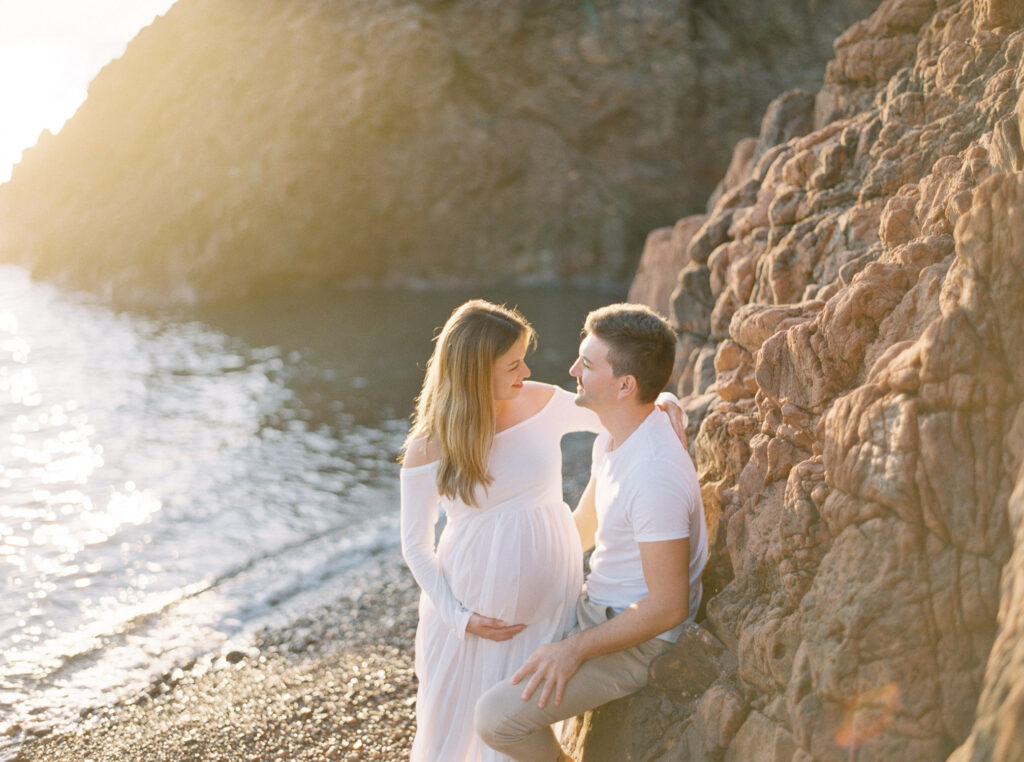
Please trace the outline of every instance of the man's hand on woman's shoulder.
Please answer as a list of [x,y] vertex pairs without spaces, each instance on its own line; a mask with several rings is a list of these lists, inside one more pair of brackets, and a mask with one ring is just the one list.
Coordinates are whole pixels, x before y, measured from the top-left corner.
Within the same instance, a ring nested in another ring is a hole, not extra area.
[[680,440],[684,448],[688,450],[688,444],[686,430],[688,423],[688,417],[674,394],[664,392],[657,397],[656,406],[667,414],[672,425],[673,429]]

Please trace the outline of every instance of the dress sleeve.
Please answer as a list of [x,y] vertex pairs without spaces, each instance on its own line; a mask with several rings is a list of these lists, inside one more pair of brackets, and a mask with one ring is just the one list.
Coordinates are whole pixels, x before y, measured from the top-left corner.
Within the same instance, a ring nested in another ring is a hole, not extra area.
[[420,587],[433,604],[442,619],[460,639],[464,639],[467,624],[472,613],[460,604],[452,592],[435,551],[435,527],[439,515],[438,506],[440,500],[436,485],[436,464],[400,470],[401,514],[401,544],[403,557]]
[[554,395],[549,404],[553,414],[557,419],[562,434],[574,432],[584,432],[599,433],[602,428],[596,413],[587,408],[581,407],[575,404],[575,395],[558,386],[554,386]]

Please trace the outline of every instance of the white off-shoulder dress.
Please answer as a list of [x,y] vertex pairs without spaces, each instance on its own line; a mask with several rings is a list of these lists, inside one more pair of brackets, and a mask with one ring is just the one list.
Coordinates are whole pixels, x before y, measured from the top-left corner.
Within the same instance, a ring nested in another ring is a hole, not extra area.
[[[414,668],[419,682],[416,709],[417,728],[411,756],[412,762],[495,762],[508,759],[483,744],[474,732],[473,713],[476,700],[486,689],[513,674],[537,646],[560,639],[574,623],[574,609],[582,584],[582,562],[580,542],[562,492],[560,439],[568,432],[599,430],[597,415],[575,405],[573,394],[553,386],[551,398],[537,414],[495,435],[488,464],[493,481],[488,489],[478,489],[478,506],[439,496],[436,483],[437,463],[401,469],[401,526],[403,555],[421,588]],[[472,612],[528,627],[509,641],[496,642],[466,634],[465,627]],[[448,518],[435,550],[434,537],[441,506]]]

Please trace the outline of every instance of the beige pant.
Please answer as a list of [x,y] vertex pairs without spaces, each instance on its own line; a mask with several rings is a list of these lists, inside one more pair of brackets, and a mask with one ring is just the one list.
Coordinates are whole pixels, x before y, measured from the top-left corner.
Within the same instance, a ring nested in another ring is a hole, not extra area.
[[[521,699],[524,683],[513,686],[509,680],[502,681],[483,694],[476,704],[474,716],[476,731],[487,745],[512,758],[524,762],[547,762],[563,759],[561,748],[550,726],[555,723],[635,692],[646,685],[651,662],[672,645],[666,640],[652,639],[631,648],[593,658],[585,662],[567,684],[561,704],[555,705],[552,698],[542,710],[537,707],[540,687],[528,702]],[[600,624],[609,618],[609,611],[581,596],[577,604],[578,631]]]

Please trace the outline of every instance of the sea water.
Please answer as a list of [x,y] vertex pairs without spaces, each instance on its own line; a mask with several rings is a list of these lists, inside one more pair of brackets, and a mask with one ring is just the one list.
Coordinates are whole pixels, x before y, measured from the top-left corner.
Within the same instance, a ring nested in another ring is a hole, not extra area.
[[[535,378],[572,387],[566,371],[574,357],[582,318],[592,308],[622,297],[622,293],[557,287],[419,292],[323,289],[173,313],[145,314],[115,310],[89,297],[35,281],[19,266],[0,265],[0,710],[0,733],[14,725],[60,727],[92,708],[137,690],[171,667],[248,639],[258,627],[336,593],[331,583],[372,554],[398,545],[397,456],[436,330],[455,306],[473,295],[519,305],[540,332],[540,346],[530,362]],[[10,754],[22,734],[0,735],[0,757]]]

